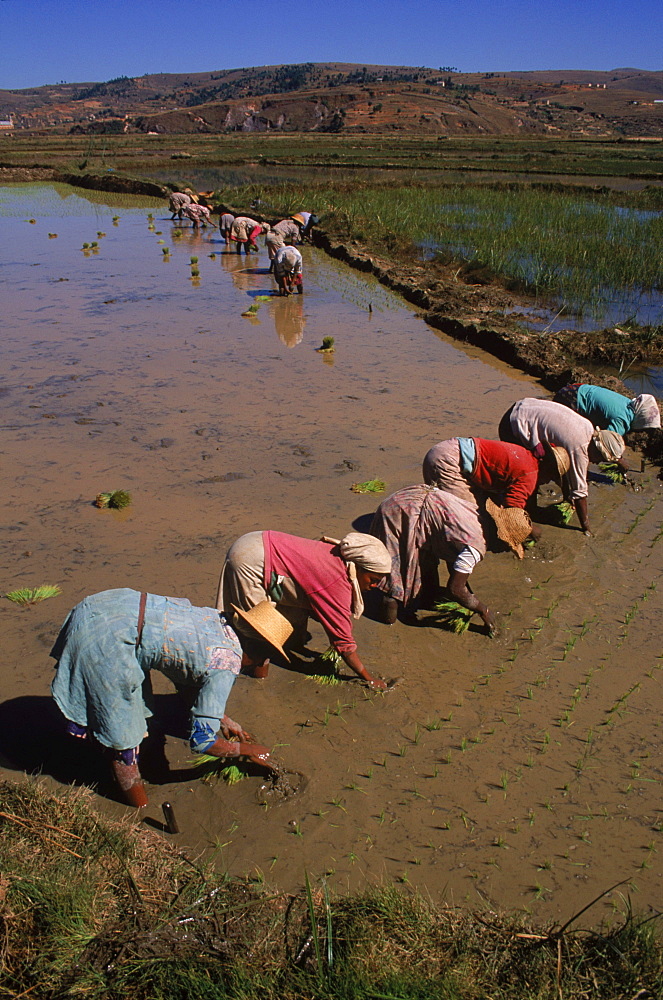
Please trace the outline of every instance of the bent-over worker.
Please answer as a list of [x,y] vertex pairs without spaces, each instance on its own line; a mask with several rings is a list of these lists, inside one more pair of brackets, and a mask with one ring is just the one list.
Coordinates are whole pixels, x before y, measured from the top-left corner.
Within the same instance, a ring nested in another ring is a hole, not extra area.
[[[113,589],[89,596],[74,607],[62,627],[50,655],[57,660],[56,673],[50,690],[67,723],[68,733],[83,740],[92,737],[108,750],[112,771],[128,804],[142,807],[147,800],[138,765],[140,744],[146,734],[146,720],[152,716],[150,670],[159,670],[179,688],[188,689],[193,696],[189,741],[192,752],[232,758],[242,757],[269,766],[269,753],[225,713],[227,699],[241,667],[254,668],[255,662],[243,651],[236,632],[216,609],[192,606],[188,600],[140,593],[131,589]],[[281,651],[281,638],[290,634],[290,626],[280,615],[274,620],[273,608],[267,627],[263,623],[263,610],[259,608],[254,635],[261,636]],[[251,628],[251,615],[243,615],[247,625]]]

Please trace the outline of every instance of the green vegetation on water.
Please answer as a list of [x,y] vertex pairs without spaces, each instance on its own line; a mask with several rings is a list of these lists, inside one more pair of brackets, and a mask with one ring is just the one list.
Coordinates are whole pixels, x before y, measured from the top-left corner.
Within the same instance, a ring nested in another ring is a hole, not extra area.
[[24,606],[32,605],[61,594],[61,588],[57,585],[44,584],[33,588],[20,588],[4,594],[5,598],[16,604]]
[[0,821],[0,917],[3,932],[0,956],[0,996],[85,997],[89,1000],[336,1000],[483,1000],[549,1000],[550,996],[602,1000],[606,997],[660,996],[663,989],[663,947],[651,917],[637,918],[628,908],[612,927],[588,932],[586,912],[576,933],[577,913],[558,928],[534,927],[527,919],[490,910],[476,915],[451,906],[439,906],[404,887],[376,886],[354,895],[332,896],[325,883],[302,871],[302,891],[285,894],[253,879],[234,879],[190,858],[144,826],[104,819],[94,814],[88,790],[77,788],[55,795],[38,779],[20,783],[2,782]]
[[349,487],[351,491],[358,494],[371,494],[384,492],[386,485],[385,481],[377,478],[372,480],[353,484]]

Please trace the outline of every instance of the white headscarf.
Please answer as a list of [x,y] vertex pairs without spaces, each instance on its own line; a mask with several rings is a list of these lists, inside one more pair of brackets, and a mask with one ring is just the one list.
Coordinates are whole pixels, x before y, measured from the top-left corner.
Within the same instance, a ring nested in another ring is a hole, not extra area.
[[596,428],[592,437],[592,441],[605,460],[605,461],[612,462],[620,458],[625,450],[625,444],[623,438],[617,432]]
[[654,396],[650,394],[640,394],[630,401],[630,407],[634,414],[631,424],[631,430],[661,427],[661,417],[659,408],[656,400]]
[[349,532],[341,541],[323,536],[323,541],[339,546],[339,553],[347,565],[348,577],[352,587],[353,595],[352,613],[354,618],[360,618],[364,609],[364,604],[362,594],[358,584],[356,570],[357,566],[368,572],[385,575],[391,571],[391,558],[383,542],[374,536],[357,532]]

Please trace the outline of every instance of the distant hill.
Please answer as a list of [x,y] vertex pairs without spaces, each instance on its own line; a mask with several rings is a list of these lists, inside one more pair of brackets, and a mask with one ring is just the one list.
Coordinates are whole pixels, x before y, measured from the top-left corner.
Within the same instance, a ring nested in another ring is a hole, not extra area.
[[624,68],[605,72],[574,70],[463,74],[450,67],[433,68],[329,63],[308,63],[185,74],[164,74],[0,92],[0,120],[13,116],[14,128],[102,133],[127,132],[190,133],[321,131],[351,133],[419,133],[459,136],[472,134],[663,137],[663,102],[663,73]]

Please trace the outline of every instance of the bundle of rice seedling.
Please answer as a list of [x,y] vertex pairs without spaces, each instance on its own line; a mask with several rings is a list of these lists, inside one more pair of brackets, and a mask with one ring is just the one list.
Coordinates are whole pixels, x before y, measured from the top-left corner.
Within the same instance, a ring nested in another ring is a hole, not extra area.
[[204,780],[219,779],[223,780],[229,785],[233,785],[248,777],[236,764],[228,764],[226,758],[220,758],[214,755],[206,754],[200,754],[188,762],[193,766],[198,767],[205,765],[215,765],[208,770],[204,776]]
[[380,493],[385,490],[386,482],[380,479],[374,479],[369,481],[358,483],[351,485],[350,490],[355,493],[361,494],[376,493]]
[[457,634],[463,634],[469,627],[470,621],[474,614],[472,610],[468,609],[453,601],[444,601],[440,602],[436,602],[433,606],[437,616],[438,622],[444,628]]
[[241,315],[245,317],[251,317],[255,316],[259,309],[261,304],[266,301],[270,301],[271,296],[260,295],[255,297],[253,303]]
[[331,336],[324,336],[320,347],[316,348],[316,351],[320,353],[330,353],[334,352],[335,348],[334,349],[335,338]]
[[574,513],[574,508],[572,504],[566,501],[563,501],[552,505],[551,509],[556,516],[560,525],[568,525],[572,518]]
[[117,490],[110,492],[103,492],[97,495],[95,502],[95,506],[100,508],[123,509],[131,504],[132,498],[129,492],[122,490]]
[[61,592],[61,588],[57,585],[49,585],[48,584],[38,586],[34,588],[21,588],[5,594],[4,596],[14,603],[24,606],[32,605],[52,597],[58,596]]
[[308,679],[313,681],[322,685],[333,686],[340,684],[341,680],[339,673],[339,667],[343,661],[341,656],[333,646],[329,646],[327,650],[318,656],[318,662],[324,665],[324,673],[307,675]]
[[600,463],[599,466],[601,472],[615,484],[626,484],[626,479],[624,471],[617,462],[607,462],[605,463]]

